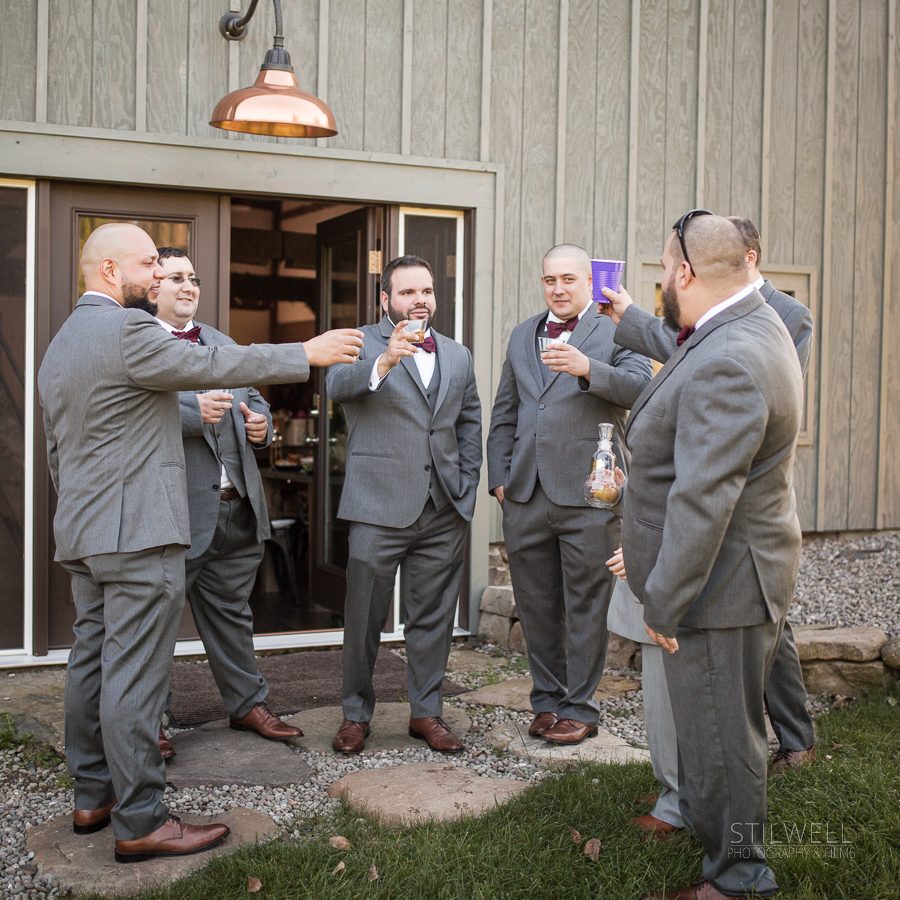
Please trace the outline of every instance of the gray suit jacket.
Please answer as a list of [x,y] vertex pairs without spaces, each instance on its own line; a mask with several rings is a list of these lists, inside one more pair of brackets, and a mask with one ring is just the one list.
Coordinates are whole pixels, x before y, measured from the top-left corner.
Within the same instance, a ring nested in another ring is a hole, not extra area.
[[[802,379],[797,356],[783,323],[756,290],[702,326],[673,355],[634,405],[625,436],[632,453],[632,464],[624,502],[623,541],[629,585],[643,603],[645,623],[660,634],[673,637],[679,625],[697,628],[729,628],[777,621],[787,613],[798,573],[801,536],[792,486],[794,450],[801,417]],[[651,353],[656,317],[632,305],[616,330],[616,342],[632,349]]]
[[813,320],[810,311],[801,303],[789,295],[777,290],[767,279],[759,291],[766,301],[778,314],[787,328],[793,342],[800,361],[802,374],[806,376],[812,348]]
[[[204,426],[196,392],[180,392],[179,398],[188,490],[191,542],[186,558],[193,559],[202,555],[208,548],[215,532],[220,506],[218,487],[220,480],[220,465],[211,426]],[[229,419],[235,430],[247,495],[255,516],[257,525],[257,539],[260,543],[270,537],[269,519],[263,484],[253,451],[254,446],[261,448],[269,445],[273,432],[272,419],[268,404],[255,388],[222,386],[234,395]],[[269,422],[265,442],[253,446],[247,439],[244,416],[240,408],[240,402],[245,402],[252,412],[264,414]],[[232,339],[208,325],[201,325],[200,345],[213,347],[236,345]]]
[[623,471],[628,471],[623,437],[627,411],[653,376],[649,359],[615,345],[613,338],[615,328],[608,317],[597,315],[592,305],[583,314],[569,341],[591,359],[590,381],[563,373],[551,373],[545,386],[536,349],[536,335],[546,320],[547,312],[533,316],[513,329],[492,412],[487,448],[489,489],[504,487],[504,495],[516,502],[528,502],[538,478],[549,499],[558,505],[584,507],[583,484],[590,471],[590,460],[599,440],[598,425],[604,421],[614,424],[614,452]]
[[[431,477],[437,477],[449,500],[465,520],[472,520],[482,460],[481,407],[477,392],[471,354],[465,347],[433,331],[440,369],[440,385],[429,384],[438,391],[433,413],[414,360],[406,356],[388,374],[377,391],[370,391],[369,381],[375,359],[386,350],[393,327],[386,316],[377,324],[363,327],[364,345],[356,363],[331,365],[326,382],[328,396],[343,407],[348,427],[346,474],[338,514],[342,519],[389,527],[408,527],[420,515],[428,497]],[[437,471],[431,473],[432,460]]]
[[[812,315],[804,305],[789,295],[775,289],[767,279],[758,291],[770,306],[778,315],[787,329],[795,348],[801,367],[802,375],[806,375],[812,348],[813,324]],[[656,318],[652,324],[648,324],[642,334],[642,340],[651,358],[665,363],[677,348],[677,332],[668,326],[662,318]]]
[[97,554],[134,551],[174,543],[189,545],[190,537],[184,452],[177,390],[214,389],[223,385],[306,381],[310,371],[302,344],[204,347],[174,338],[143,310],[121,308],[114,300],[87,293],[50,343],[37,377],[51,473],[59,498],[54,524],[58,560],[80,559]]

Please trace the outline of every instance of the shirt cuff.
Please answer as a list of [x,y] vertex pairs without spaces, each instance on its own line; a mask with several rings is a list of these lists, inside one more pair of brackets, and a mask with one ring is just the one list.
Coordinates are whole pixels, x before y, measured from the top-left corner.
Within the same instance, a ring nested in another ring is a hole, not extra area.
[[379,389],[384,380],[388,376],[379,377],[377,369],[378,369],[378,364],[383,355],[383,353],[375,360],[369,380],[369,387],[370,391],[375,391]]

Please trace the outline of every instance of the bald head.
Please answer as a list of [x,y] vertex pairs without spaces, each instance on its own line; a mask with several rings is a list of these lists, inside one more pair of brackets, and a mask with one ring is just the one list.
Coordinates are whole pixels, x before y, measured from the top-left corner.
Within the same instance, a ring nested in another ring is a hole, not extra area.
[[155,304],[151,302],[155,298],[160,281],[165,273],[158,266],[156,248],[152,239],[144,230],[135,225],[127,223],[110,223],[98,227],[90,234],[85,243],[80,262],[87,290],[100,292],[111,296],[124,306],[142,308],[155,315]]
[[578,245],[570,244],[561,244],[553,247],[545,254],[542,264],[542,268],[546,273],[547,263],[552,260],[568,259],[574,261],[579,271],[586,275],[591,275],[591,258],[587,252]]
[[[692,274],[711,290],[734,288],[738,290],[748,283],[748,276],[743,237],[737,227],[726,218],[714,215],[695,216],[687,221],[683,229],[683,238],[690,260]],[[684,259],[677,233],[673,230],[669,243],[675,266],[679,266]]]

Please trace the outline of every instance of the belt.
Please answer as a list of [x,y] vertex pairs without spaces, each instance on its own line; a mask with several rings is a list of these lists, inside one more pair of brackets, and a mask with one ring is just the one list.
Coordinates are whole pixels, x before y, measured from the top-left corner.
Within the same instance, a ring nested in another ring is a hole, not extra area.
[[220,500],[225,501],[230,501],[238,498],[239,494],[237,490],[233,488],[228,489],[220,491]]

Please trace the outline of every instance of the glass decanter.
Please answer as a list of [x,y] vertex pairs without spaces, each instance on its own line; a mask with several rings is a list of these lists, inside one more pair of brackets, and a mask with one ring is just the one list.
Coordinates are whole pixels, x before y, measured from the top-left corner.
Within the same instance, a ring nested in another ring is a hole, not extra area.
[[616,480],[616,457],[612,449],[613,424],[602,422],[599,426],[599,439],[597,449],[593,456],[591,472],[584,485],[584,497],[587,504],[593,507],[606,509],[611,508],[617,504],[621,495],[621,487]]

